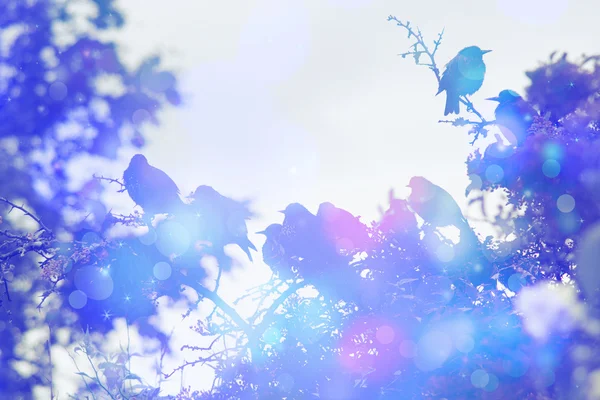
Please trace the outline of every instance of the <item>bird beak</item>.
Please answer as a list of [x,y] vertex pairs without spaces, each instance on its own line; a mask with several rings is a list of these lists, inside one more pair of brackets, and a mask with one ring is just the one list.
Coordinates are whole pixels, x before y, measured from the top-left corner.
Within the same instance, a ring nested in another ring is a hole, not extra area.
[[281,214],[285,214],[285,210],[279,210],[278,212],[283,213]]
[[495,101],[499,102],[500,101],[499,97],[492,97],[490,98],[486,98],[486,100]]
[[482,55],[488,53],[492,51],[493,50],[482,50]]
[[255,232],[255,234],[259,234],[266,235],[266,231],[265,230],[261,231]]

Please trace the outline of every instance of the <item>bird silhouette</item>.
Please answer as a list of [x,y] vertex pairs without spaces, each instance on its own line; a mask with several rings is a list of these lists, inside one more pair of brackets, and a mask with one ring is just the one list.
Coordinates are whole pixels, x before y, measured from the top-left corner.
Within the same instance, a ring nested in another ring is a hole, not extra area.
[[453,113],[460,114],[460,97],[470,95],[476,92],[482,85],[486,69],[485,63],[483,61],[483,55],[492,50],[483,50],[476,46],[470,46],[463,49],[451,60],[447,64],[439,83],[439,88],[436,95],[440,94],[442,91],[446,91],[446,102],[444,116]]
[[145,156],[141,154],[136,154],[132,158],[127,169],[124,172],[123,176],[125,188],[132,200],[144,210],[144,214],[150,217],[156,214],[162,214],[164,213],[173,214],[185,208],[185,204],[179,196],[179,189],[173,180],[163,171],[149,164]]
[[534,116],[538,116],[538,112],[516,92],[511,90],[502,90],[498,96],[489,98],[487,100],[495,101],[499,103],[495,110],[496,123],[507,140],[514,145],[518,145],[524,142],[528,135],[528,130],[532,124]]
[[281,224],[272,224],[262,231],[257,232],[255,233],[263,235],[267,238],[264,244],[263,243],[262,252],[263,260],[280,279],[287,280],[294,277],[291,267],[284,248],[281,242],[281,238],[283,227]]
[[449,193],[442,188],[422,177],[418,176],[411,178],[408,187],[411,187],[411,193],[408,199],[408,204],[425,222],[433,227],[440,227],[455,226],[461,231],[461,235],[467,232],[472,232],[466,219],[465,219],[459,206]]
[[252,261],[252,256],[249,249],[257,251],[256,247],[248,238],[248,232],[246,220],[251,218],[254,214],[249,210],[247,202],[240,202],[224,196],[210,186],[202,185],[197,187],[192,196],[193,200],[191,204],[194,209],[198,212],[202,220],[207,225],[206,234],[215,247],[222,247],[228,244],[237,244],[247,255],[250,261]]
[[333,243],[327,240],[323,231],[318,217],[313,214],[305,207],[298,203],[291,203],[285,209],[281,211],[285,216],[282,226],[281,242],[287,254],[291,257],[297,257],[314,261],[318,260],[326,263],[331,261],[336,258],[338,254]]
[[339,250],[347,250],[349,251],[357,249],[366,250],[371,240],[367,232],[367,227],[360,221],[359,217],[356,217],[347,211],[336,207],[331,202],[325,202],[320,204],[317,215],[322,231],[326,239],[330,241]]

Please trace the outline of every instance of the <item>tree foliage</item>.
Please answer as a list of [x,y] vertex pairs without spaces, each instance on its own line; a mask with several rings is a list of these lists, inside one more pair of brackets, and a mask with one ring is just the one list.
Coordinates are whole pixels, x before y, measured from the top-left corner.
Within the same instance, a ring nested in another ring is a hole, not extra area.
[[[186,301],[192,311],[201,302],[215,306],[212,312],[194,323],[193,330],[207,346],[190,343],[183,347],[199,355],[173,371],[159,371],[167,379],[192,365],[208,365],[216,372],[213,387],[203,393],[184,387],[176,399],[507,399],[598,399],[600,322],[598,316],[600,275],[596,272],[599,235],[600,170],[598,144],[600,66],[596,57],[584,57],[577,62],[555,57],[527,74],[531,81],[524,97],[539,111],[522,143],[510,144],[500,135],[484,150],[475,149],[467,161],[470,203],[483,211],[483,222],[495,227],[495,237],[479,238],[451,198],[427,209],[413,195],[405,200],[390,194],[389,205],[378,220],[365,223],[325,202],[315,216],[297,204],[287,206],[282,224],[267,228],[263,257],[274,273],[271,280],[228,304],[218,290],[223,269],[235,274],[222,248],[227,222],[197,196],[166,218],[150,221],[150,215],[112,215],[97,199],[98,190],[116,190],[121,178],[93,179],[79,192],[69,191],[63,165],[86,153],[111,158],[124,143],[122,130],[136,131],[145,118],[156,122],[155,112],[164,101],[179,102],[172,74],[158,70],[158,59],[152,59],[131,73],[119,63],[115,47],[83,36],[66,47],[32,40],[37,30],[30,25],[16,39],[4,61],[15,71],[6,81],[6,106],[0,110],[3,141],[18,141],[18,150],[3,146],[2,175],[20,177],[0,186],[5,207],[0,255],[4,293],[1,312],[8,316],[0,326],[3,376],[13,377],[0,383],[3,393],[26,396],[33,385],[47,385],[49,359],[32,360],[40,370],[23,381],[9,361],[21,359],[16,349],[22,335],[33,326],[88,328],[77,351],[85,353],[96,374],[83,373],[80,397],[113,398],[164,398],[159,389],[146,384],[128,367],[129,352],[107,355],[96,350],[91,336],[108,332],[114,318],[124,318],[148,338],[159,338],[166,353],[169,338],[147,323],[161,297]],[[442,34],[429,47],[419,29],[390,16],[414,43],[403,55],[432,70],[439,83],[440,73],[435,58]],[[467,97],[460,98],[472,119],[461,117],[443,123],[470,127],[475,144],[495,129],[493,120],[484,118]],[[50,19],[58,15],[68,23],[66,10],[50,2],[38,2],[34,21],[49,32]],[[101,74],[117,74],[127,89],[119,95],[100,95],[93,81]],[[100,30],[123,22],[109,2],[98,2],[98,14],[92,21]],[[110,237],[109,226],[148,226],[144,236]],[[94,218],[68,223],[64,209],[92,211]],[[34,292],[42,293],[42,317],[32,317],[29,312]],[[257,310],[247,318],[236,311],[237,303],[250,299]],[[84,122],[82,135],[64,137],[64,124]],[[205,279],[215,259],[219,272],[212,288]],[[39,55],[47,47],[56,54],[53,66]],[[2,16],[27,12],[15,2]],[[461,232],[457,241],[442,228],[450,224]],[[51,154],[45,164],[36,160],[41,147]],[[33,225],[18,225],[13,213],[20,213]],[[198,295],[197,303],[185,295],[190,289]],[[104,117],[99,117],[96,102],[104,104]],[[239,208],[245,219],[253,215],[245,208]],[[141,145],[138,132],[131,144]],[[354,235],[355,228],[368,234]]]

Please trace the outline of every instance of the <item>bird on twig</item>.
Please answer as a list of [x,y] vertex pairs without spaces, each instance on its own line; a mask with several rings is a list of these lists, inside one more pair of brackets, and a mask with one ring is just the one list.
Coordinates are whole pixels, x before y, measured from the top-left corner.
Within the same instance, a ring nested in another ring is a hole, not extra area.
[[176,213],[184,208],[185,204],[179,196],[179,189],[173,180],[163,171],[149,164],[145,156],[141,154],[136,154],[132,158],[127,169],[123,173],[124,185],[130,197],[137,205],[141,206],[147,217],[151,217],[157,214],[172,214]]
[[197,187],[192,196],[193,200],[191,205],[199,214],[206,225],[207,237],[216,247],[222,247],[228,244],[237,244],[247,255],[250,261],[252,261],[252,256],[249,249],[257,251],[256,247],[248,238],[248,232],[246,221],[254,215],[248,208],[248,202],[237,201],[222,195],[210,186],[202,185]]
[[492,50],[483,50],[476,46],[470,46],[463,49],[447,64],[440,80],[437,95],[446,90],[446,102],[444,116],[453,113],[460,114],[460,97],[470,95],[479,90],[483,83],[486,67],[482,56]]
[[499,103],[495,110],[496,124],[509,142],[515,145],[518,145],[524,142],[528,135],[528,131],[532,124],[534,116],[539,116],[538,112],[516,92],[511,90],[502,90],[498,96],[486,99],[486,100],[495,101]]

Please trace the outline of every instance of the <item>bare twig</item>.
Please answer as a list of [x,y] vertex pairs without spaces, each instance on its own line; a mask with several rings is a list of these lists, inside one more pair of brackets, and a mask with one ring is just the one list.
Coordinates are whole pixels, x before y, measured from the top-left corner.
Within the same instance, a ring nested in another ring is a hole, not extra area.
[[38,224],[41,228],[42,229],[50,233],[51,231],[45,226],[41,220],[22,206],[19,206],[8,200],[6,198],[0,197],[0,201],[5,203],[11,206],[11,210],[9,210],[9,214],[14,208],[18,209],[24,213],[27,216],[31,218],[38,223]]
[[93,178],[100,181],[104,180],[109,182],[111,183],[115,183],[121,186],[121,189],[117,191],[118,193],[126,191],[126,187],[125,187],[124,183],[123,183],[117,179],[100,176],[96,176],[94,173]]
[[[443,37],[444,29],[438,34],[438,38],[434,42],[434,49],[430,51],[424,40],[422,33],[418,27],[416,27],[416,33],[411,26],[408,20],[405,24],[395,16],[388,16],[388,21],[394,21],[399,26],[405,28],[408,32],[408,38],[414,37],[417,41],[410,47],[414,50],[400,54],[398,54],[404,58],[410,55],[413,56],[417,65],[424,65],[434,72],[439,85],[441,79],[440,72],[435,61],[435,56]],[[421,63],[419,57],[424,54],[429,58],[429,63]],[[420,45],[421,49],[418,49]]]

